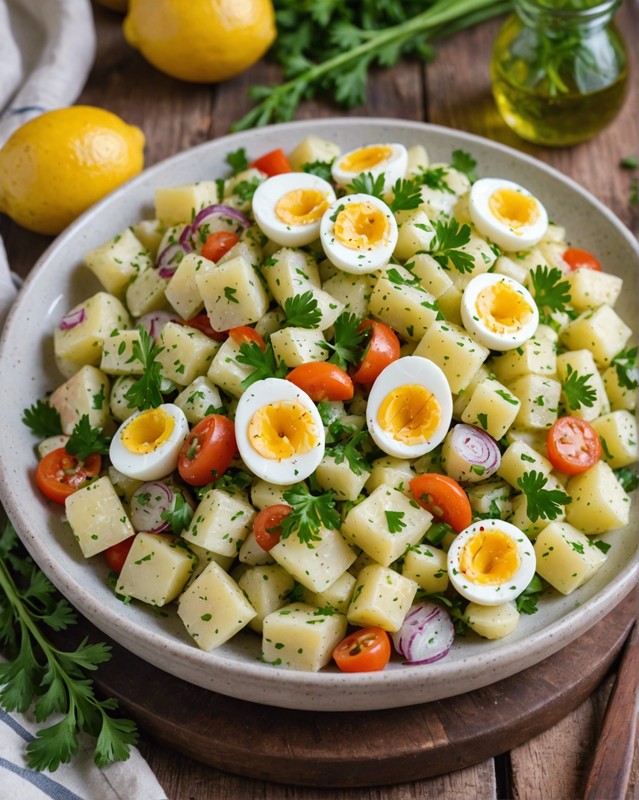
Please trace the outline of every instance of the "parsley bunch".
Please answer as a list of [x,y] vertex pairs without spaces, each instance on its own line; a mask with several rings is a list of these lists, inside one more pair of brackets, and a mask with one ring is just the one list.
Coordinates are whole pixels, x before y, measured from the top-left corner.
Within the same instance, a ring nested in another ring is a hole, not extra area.
[[8,522],[0,536],[0,643],[12,659],[0,665],[0,703],[5,710],[25,712],[35,700],[35,720],[42,722],[55,712],[64,714],[59,722],[39,730],[35,738],[27,746],[28,763],[33,769],[54,771],[60,764],[70,761],[79,748],[78,733],[82,729],[97,738],[94,755],[96,765],[101,767],[113,761],[127,760],[130,746],[138,740],[135,725],[130,720],[112,717],[110,712],[118,706],[115,700],[98,700],[95,696],[92,683],[85,675],[110,659],[110,647],[104,643],[90,644],[85,638],[74,651],[61,650],[46,637],[44,630],[63,631],[76,621],[75,613],[35,564],[21,549],[14,529]]
[[302,543],[306,543],[312,548],[312,541],[318,541],[320,528],[339,529],[341,522],[340,516],[335,507],[334,496],[332,492],[326,492],[315,497],[302,483],[292,487],[283,493],[283,500],[292,507],[291,513],[283,519],[281,524],[282,530],[281,538],[285,539],[295,533]]

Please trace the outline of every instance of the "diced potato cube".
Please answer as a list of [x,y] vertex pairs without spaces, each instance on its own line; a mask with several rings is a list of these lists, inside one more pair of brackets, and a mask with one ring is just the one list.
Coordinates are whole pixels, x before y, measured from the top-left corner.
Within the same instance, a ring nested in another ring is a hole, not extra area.
[[143,482],[139,480],[126,475],[120,472],[110,464],[107,470],[107,475],[113,486],[118,496],[128,502]]
[[638,456],[637,433],[637,421],[634,415],[625,410],[617,410],[600,417],[591,422],[601,441],[604,460],[614,469],[625,467],[637,461]]
[[622,289],[623,279],[613,274],[586,268],[580,268],[567,273],[566,278],[570,284],[571,305],[579,312],[589,309],[594,309],[604,304],[614,306]]
[[398,225],[398,238],[394,253],[397,259],[405,261],[421,251],[429,250],[435,236],[434,228],[427,215],[423,210],[419,209],[414,211],[394,212]]
[[[609,402],[602,379],[598,370],[591,352],[584,349],[562,353],[557,358],[557,376],[562,384],[562,398],[567,411],[570,415],[591,421],[610,410]],[[574,386],[574,381],[586,380],[584,387],[576,392],[566,392],[565,385]],[[594,392],[594,397],[589,396]]]
[[104,476],[72,493],[65,501],[65,513],[74,535],[85,558],[89,558],[130,537],[135,533],[122,504],[109,478]]
[[219,489],[211,489],[204,496],[195,510],[189,527],[182,535],[184,539],[219,554],[229,556],[236,556],[247,535],[255,513],[253,508],[246,502]]
[[467,406],[477,386],[492,375],[484,363],[477,371],[467,386],[462,389],[459,393],[453,397],[453,417],[461,421],[463,413]]
[[429,594],[433,594],[446,591],[449,583],[447,567],[447,557],[445,552],[426,543],[422,543],[410,547],[404,559],[401,572],[402,576],[414,581],[422,589]]
[[432,256],[427,253],[417,253],[411,260],[412,265],[411,272],[420,279],[421,285],[436,299],[440,298],[443,294],[453,287],[454,285],[448,273]]
[[489,514],[492,518],[505,519],[508,517],[512,509],[510,498],[512,492],[511,487],[504,481],[497,480],[493,481],[486,481],[480,484],[469,486],[466,490],[473,512],[484,515]]
[[254,618],[256,613],[242,591],[231,577],[216,562],[211,562],[184,592],[180,597],[177,613],[200,649],[209,651],[219,646],[231,638]]
[[376,282],[369,301],[369,311],[395,330],[404,338],[414,341],[420,340],[437,317],[438,307],[432,295],[424,289],[410,272],[401,266],[392,266],[382,273]]
[[130,407],[127,395],[132,386],[137,384],[138,378],[131,376],[120,376],[113,382],[109,396],[109,406],[111,414],[117,422],[123,422],[136,412],[136,406]]
[[136,237],[143,245],[146,250],[150,253],[152,258],[155,259],[157,255],[159,246],[163,236],[163,227],[159,220],[155,219],[149,219],[145,220],[141,220],[131,226],[133,232]]
[[250,490],[251,502],[254,507],[260,510],[272,505],[286,503],[282,493],[288,490],[291,486],[270,483],[261,479],[255,479]]
[[215,267],[215,263],[197,253],[190,252],[183,257],[169,281],[165,291],[166,297],[173,309],[184,319],[190,319],[198,314],[204,306],[204,302],[199,290],[196,280],[196,276],[212,271]]
[[53,392],[48,401],[51,406],[57,410],[60,416],[63,434],[71,434],[75,426],[84,415],[88,416],[91,427],[96,428],[102,428],[109,424],[109,406],[108,402],[110,381],[102,371],[93,366],[85,365],[77,373]]
[[256,613],[248,624],[255,632],[262,633],[263,623],[264,618],[288,603],[288,597],[294,587],[295,581],[280,565],[265,565],[248,568],[238,579],[238,586],[245,594]]
[[316,471],[315,476],[322,489],[334,491],[337,500],[356,500],[363,488],[370,475],[368,471],[361,469],[358,474],[352,470],[348,460],[344,460],[339,464],[333,455],[324,455]]
[[605,461],[599,461],[588,471],[571,477],[565,489],[572,499],[566,510],[566,517],[568,522],[587,534],[603,533],[615,529],[624,527],[629,523],[630,500],[611,468]]
[[340,147],[336,143],[312,135],[303,138],[288,156],[289,163],[294,171],[301,171],[304,164],[318,162],[316,161],[331,162],[340,154]]
[[107,292],[118,297],[122,297],[126,288],[135,276],[153,266],[150,254],[128,227],[121,233],[106,243],[86,253],[84,257],[86,266],[94,273]]
[[100,366],[101,370],[111,375],[141,375],[143,371],[143,366],[139,359],[134,356],[134,344],[140,344],[140,334],[138,330],[127,330],[119,331],[115,330],[104,341]]
[[168,283],[167,278],[162,278],[157,269],[148,269],[137,275],[127,287],[125,297],[127,307],[132,315],[137,318],[152,312],[165,309],[169,306],[166,299],[165,290]]
[[195,214],[207,206],[216,204],[220,200],[216,181],[203,181],[182,186],[160,188],[155,191],[155,212],[156,216],[164,226],[170,226],[182,223],[190,223]]
[[438,305],[446,320],[457,325],[462,326],[461,309],[462,292],[454,284],[437,299]]
[[270,293],[282,308],[286,299],[310,289],[314,286],[320,288],[320,279],[317,265],[309,254],[301,250],[290,248],[279,248],[262,266],[263,273],[266,279]]
[[549,428],[557,418],[561,389],[561,384],[555,379],[532,374],[528,374],[508,384],[508,388],[519,400],[521,404],[515,421],[517,426],[526,428],[539,429]]
[[553,341],[544,337],[534,336],[522,345],[492,359],[491,367],[499,380],[506,383],[514,380],[529,373],[553,377],[556,373],[556,349]]
[[497,639],[502,638],[513,632],[517,626],[520,616],[514,601],[492,606],[483,606],[472,602],[467,605],[464,611],[464,616],[468,621],[469,627],[477,634],[488,639]]
[[450,322],[444,321],[434,321],[430,326],[417,346],[414,354],[428,358],[436,363],[443,371],[448,381],[453,394],[457,394],[468,385],[477,371],[489,355],[489,350],[473,340],[463,328]]
[[340,271],[325,281],[322,288],[331,295],[343,305],[343,310],[356,315],[358,318],[365,317],[368,312],[368,302],[372,288],[369,275],[358,276]]
[[614,356],[624,348],[633,332],[609,305],[603,305],[596,309],[584,311],[574,320],[568,323],[560,336],[561,340],[565,347],[571,350],[587,349],[591,351],[598,366],[603,367],[609,366]]
[[271,556],[295,578],[302,586],[315,592],[322,592],[331,586],[350,566],[356,558],[356,554],[338,531],[320,528],[317,540],[302,542],[296,532],[285,539],[281,539],[270,551]]
[[240,353],[240,346],[229,336],[217,351],[211,363],[207,376],[211,382],[220,387],[223,391],[232,396],[238,398],[242,395],[244,388],[242,381],[249,377],[254,371],[253,367],[238,363],[237,358]]
[[216,331],[224,331],[237,326],[248,325],[257,321],[266,313],[269,303],[268,296],[254,267],[242,255],[217,266],[211,271],[199,272],[195,274],[195,280],[205,306],[212,328]]
[[616,367],[612,365],[605,370],[602,375],[605,389],[611,405],[612,410],[624,410],[633,411],[636,407],[637,393],[636,389],[626,387],[621,384],[619,378]]
[[214,562],[226,572],[229,571],[234,562],[234,556],[225,556],[208,550],[190,542],[188,546],[191,551],[197,556],[197,563],[187,584],[188,587],[198,575],[207,567],[209,563]]
[[69,439],[69,436],[65,434],[59,434],[48,437],[39,442],[36,448],[37,454],[40,459],[44,458],[44,456],[57,449],[64,448]]
[[520,404],[518,398],[514,397],[503,384],[492,377],[488,377],[479,383],[473,392],[471,397],[462,414],[462,421],[466,423],[480,427],[489,433],[494,439],[498,440],[502,438],[513,423],[519,410]]
[[295,327],[286,327],[271,334],[271,343],[277,360],[284,362],[288,367],[292,368],[311,361],[325,361],[330,353],[321,346],[325,339],[324,334],[318,329],[310,329]]
[[218,388],[205,376],[199,376],[190,384],[175,398],[174,403],[183,410],[188,421],[193,425],[197,423],[210,414],[219,413],[224,413],[224,406]]
[[286,320],[286,316],[281,308],[277,307],[266,312],[266,314],[256,323],[255,328],[256,332],[265,338],[279,329]]
[[390,568],[377,564],[373,564],[365,567],[360,571],[347,614],[348,623],[361,626],[378,626],[390,632],[398,631],[413,602],[418,586],[416,582],[399,574]]
[[457,288],[463,291],[473,277],[489,271],[496,261],[497,256],[487,241],[475,233],[471,233],[469,241],[458,249],[470,255],[472,259],[472,269],[463,273],[453,268],[451,270],[451,277]]
[[206,374],[220,345],[205,334],[193,328],[174,322],[168,322],[163,329],[160,339],[161,345],[164,349],[158,354],[157,360],[161,365],[162,375],[180,386],[186,386],[190,384],[198,377]]
[[324,610],[302,603],[296,603],[284,607],[266,616],[263,622],[262,657],[265,662],[286,668],[317,672],[330,662],[333,650],[346,634],[347,623],[344,615],[335,613],[328,614]]
[[370,495],[380,486],[385,485],[402,492],[410,492],[409,483],[416,473],[412,468],[409,462],[404,459],[400,459],[389,456],[384,456],[373,461],[372,466],[371,473],[365,485],[366,489]]
[[403,554],[407,547],[420,541],[430,526],[432,519],[432,515],[416,503],[397,490],[387,485],[380,485],[364,500],[349,511],[342,525],[342,533],[347,539],[355,544],[384,566],[388,566]]
[[99,292],[76,306],[66,315],[65,319],[81,320],[76,324],[64,329],[58,325],[54,332],[54,349],[56,357],[69,360],[79,364],[97,365],[100,361],[104,339],[110,335],[114,329],[130,328],[130,317],[122,303],[114,296],[105,292]]
[[422,202],[420,206],[426,213],[431,220],[450,217],[459,197],[465,194],[470,189],[470,182],[466,175],[453,168],[448,163],[433,162],[429,168],[442,170],[443,182],[447,185],[447,189],[433,189],[424,184],[420,190]]
[[496,260],[493,271],[498,274],[507,276],[523,284],[524,284],[528,275],[528,270],[523,266],[507,256],[501,255]]
[[501,477],[517,490],[521,488],[517,482],[525,473],[535,471],[547,477],[552,470],[552,465],[549,460],[534,449],[525,440],[517,440],[510,444],[503,454],[497,473]]
[[345,572],[327,589],[319,593],[304,590],[304,600],[311,605],[321,608],[329,607],[343,614],[346,614],[353,592],[356,582],[356,578],[349,572]]
[[426,148],[420,144],[409,147],[407,152],[408,158],[406,173],[406,177],[414,177],[423,172],[428,168],[430,161]]
[[539,575],[561,593],[567,595],[585,583],[603,563],[606,557],[587,536],[567,522],[551,522],[539,535],[534,546],[537,564],[536,570]]
[[238,558],[240,563],[252,566],[262,566],[275,563],[269,551],[264,550],[258,543],[255,537],[254,530],[250,529],[239,550]]

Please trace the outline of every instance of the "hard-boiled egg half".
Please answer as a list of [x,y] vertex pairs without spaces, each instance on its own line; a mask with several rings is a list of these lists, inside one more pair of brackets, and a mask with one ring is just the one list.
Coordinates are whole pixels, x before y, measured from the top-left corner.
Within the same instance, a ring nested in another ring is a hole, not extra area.
[[539,312],[536,303],[528,290],[516,280],[496,273],[483,273],[472,278],[463,293],[461,305],[461,317],[465,328],[479,343],[492,350],[505,351],[519,347],[534,335],[539,322]]
[[452,396],[448,382],[442,370],[429,359],[418,356],[407,356],[396,360],[387,366],[376,379],[371,390],[367,405],[367,427],[374,441],[387,454],[399,458],[416,458],[434,449],[445,437],[451,422],[452,414]]
[[389,261],[396,246],[398,235],[397,223],[389,207],[381,200],[371,195],[363,194],[353,194],[344,196],[331,205],[322,218],[320,229],[321,242],[325,255],[334,266],[348,273],[359,274],[375,271],[384,267]]
[[316,470],[324,454],[325,444],[325,432],[317,407],[306,393],[289,381],[275,377],[257,381],[244,391],[237,405],[235,424],[236,439],[241,458],[249,469],[257,476],[271,483],[282,485],[293,484],[306,478]]
[[467,599],[480,605],[495,606],[515,599],[525,590],[534,576],[536,565],[535,553],[532,544],[526,535],[514,525],[498,519],[485,519],[473,523],[458,534],[453,541],[448,551],[447,562],[449,578],[455,589]]
[[275,242],[285,246],[301,247],[311,243],[319,237],[321,219],[325,212],[334,201],[336,196],[332,186],[328,182],[313,174],[300,172],[291,172],[271,177],[258,186],[253,196],[252,207],[256,222],[265,235]]
[[548,217],[544,205],[525,188],[514,182],[499,178],[484,178],[476,181],[471,188],[469,196],[469,212],[472,221],[480,233],[505,251],[517,251],[527,249],[538,243],[546,232],[548,225]]
[[154,408],[136,412],[121,424],[111,442],[109,452],[110,460],[116,469],[127,476],[144,481],[156,480],[169,474],[176,468],[180,449],[189,433],[189,425],[183,411],[176,405],[168,403]]
[[340,156],[334,161],[331,169],[333,179],[339,186],[347,187],[355,178],[367,172],[374,178],[384,173],[384,192],[388,192],[399,178],[403,178],[406,172],[408,163],[408,156],[406,146],[395,143],[383,144],[373,144],[352,150]]

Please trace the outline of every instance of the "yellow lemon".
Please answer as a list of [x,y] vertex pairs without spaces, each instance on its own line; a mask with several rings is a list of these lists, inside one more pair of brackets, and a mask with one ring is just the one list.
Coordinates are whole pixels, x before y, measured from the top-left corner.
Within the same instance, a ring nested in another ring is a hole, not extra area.
[[28,122],[14,132],[0,151],[0,209],[20,225],[35,232],[52,235],[58,233],[90,206],[141,170],[144,165],[144,135],[140,129],[127,124],[116,115],[103,109],[85,106],[74,106],[45,113]]
[[128,14],[124,22],[124,35],[129,44],[138,49],[153,66],[173,77],[192,82],[219,82],[243,72],[260,59],[275,39],[276,33],[274,11],[271,0],[130,0]]

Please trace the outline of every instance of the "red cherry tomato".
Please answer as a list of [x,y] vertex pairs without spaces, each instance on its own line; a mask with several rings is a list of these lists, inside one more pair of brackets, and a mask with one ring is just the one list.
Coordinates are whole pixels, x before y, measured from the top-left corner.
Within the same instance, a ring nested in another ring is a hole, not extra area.
[[237,450],[233,421],[219,414],[212,414],[205,417],[194,426],[179,452],[178,461],[178,470],[183,480],[191,485],[198,486],[203,486],[219,478],[227,470]]
[[50,452],[41,459],[36,470],[36,482],[39,488],[48,499],[63,505],[66,498],[84,485],[89,479],[97,477],[101,471],[102,460],[100,454],[91,454],[86,459],[80,460],[67,452],[65,448],[59,448]]
[[293,171],[286,155],[282,149],[275,149],[254,160],[249,166],[260,170],[270,176],[291,172]]
[[467,494],[457,481],[445,475],[434,473],[424,473],[413,478],[409,485],[414,499],[437,519],[446,523],[458,533],[470,525],[472,521],[472,511]]
[[585,268],[599,271],[603,271],[600,262],[590,252],[578,248],[570,247],[564,252],[563,257],[564,261],[568,264],[571,270],[575,270],[581,268]]
[[354,387],[353,382],[347,373],[336,365],[325,362],[309,362],[294,368],[285,378],[307,393],[314,402],[329,401],[346,401],[352,399],[354,394]]
[[572,416],[564,416],[556,420],[548,431],[547,440],[547,449],[548,457],[554,468],[566,474],[572,475],[581,473],[586,471],[596,464],[601,457],[602,449],[601,443],[595,429],[585,420]]
[[260,510],[254,519],[253,524],[253,529],[256,542],[263,550],[268,551],[272,549],[279,541],[282,533],[281,525],[282,521],[290,514],[292,510],[291,506],[284,504],[276,504]]
[[133,544],[135,536],[131,536],[126,539],[110,547],[104,551],[104,555],[109,566],[112,571],[119,575],[122,570],[124,563]]
[[188,320],[178,320],[179,323],[200,331],[210,338],[216,341],[225,341],[228,334],[227,332],[219,332],[214,330],[211,325],[208,315],[204,312]]
[[211,261],[216,262],[230,250],[236,243],[240,241],[238,236],[234,233],[230,231],[218,231],[208,235],[201,252],[204,257]]
[[390,637],[386,631],[378,627],[367,627],[355,631],[340,642],[333,651],[333,658],[342,672],[366,672],[383,670],[389,661],[391,653]]
[[257,343],[263,352],[266,348],[265,342],[259,333],[253,328],[249,326],[241,326],[230,329],[229,335],[238,346],[244,343]]
[[362,359],[352,373],[352,380],[358,383],[369,384],[373,382],[386,366],[400,357],[400,341],[392,329],[383,323],[373,320],[364,320],[359,326],[359,332],[368,332],[370,337]]

